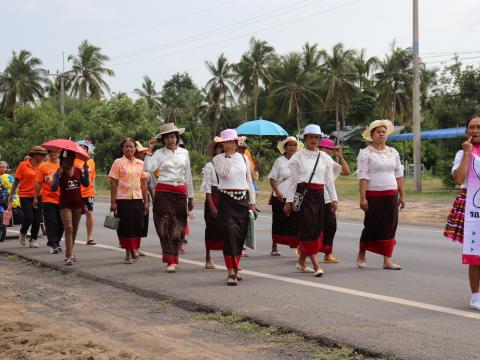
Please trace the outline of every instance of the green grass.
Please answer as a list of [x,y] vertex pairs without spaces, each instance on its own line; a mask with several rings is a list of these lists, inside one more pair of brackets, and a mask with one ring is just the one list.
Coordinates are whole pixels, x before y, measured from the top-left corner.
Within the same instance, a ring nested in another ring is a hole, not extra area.
[[361,354],[352,349],[343,346],[333,347],[323,346],[294,332],[288,331],[276,326],[263,326],[251,321],[243,319],[239,316],[234,314],[227,314],[219,312],[205,313],[196,315],[193,319],[201,321],[216,321],[225,325],[230,329],[241,333],[245,336],[259,340],[268,341],[276,343],[280,346],[285,346],[289,351],[293,350],[304,355],[306,357],[321,360],[347,360],[388,359],[383,357],[368,357]]
[[14,262],[19,262],[23,260],[22,258],[16,255],[9,255],[7,257],[6,255],[6,259],[9,261]]

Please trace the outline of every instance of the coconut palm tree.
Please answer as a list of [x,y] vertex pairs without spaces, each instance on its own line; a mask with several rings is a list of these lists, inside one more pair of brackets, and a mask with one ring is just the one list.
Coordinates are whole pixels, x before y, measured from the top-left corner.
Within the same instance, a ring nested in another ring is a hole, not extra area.
[[144,81],[141,89],[135,88],[134,93],[145,100],[149,108],[149,109],[157,111],[161,109],[160,93],[156,91],[155,86],[155,82],[146,75],[143,77]]
[[280,62],[272,68],[271,95],[280,100],[280,110],[286,113],[288,119],[295,118],[296,127],[298,131],[303,127],[303,115],[302,111],[304,104],[317,104],[322,100],[315,90],[313,78],[303,67],[303,60],[301,55],[297,53],[291,53],[280,58]]
[[320,63],[321,59],[321,55],[319,50],[317,49],[318,45],[316,44],[311,45],[308,41],[307,43],[305,43],[302,49],[303,50],[302,54],[303,58],[303,66],[306,72],[307,71],[311,71],[313,72],[318,70]]
[[235,75],[236,91],[238,98],[240,102],[245,101],[245,120],[247,120],[249,115],[249,105],[251,96],[253,92],[254,86],[253,81],[252,68],[249,62],[246,58],[246,55],[244,54],[241,59],[239,63],[233,65],[233,70]]
[[377,69],[379,61],[377,57],[366,58],[366,49],[361,49],[359,53],[355,54],[353,60],[353,64],[356,74],[356,83],[359,89],[363,89],[371,85],[373,72]]
[[408,115],[410,107],[412,90],[412,60],[411,51],[408,47],[404,49],[397,47],[394,42],[391,46],[391,54],[387,54],[384,60],[379,63],[379,70],[375,75],[376,84],[375,84],[379,97],[380,106],[384,109],[384,114],[388,116],[393,123],[399,113],[404,120]]
[[12,57],[4,71],[0,76],[0,94],[3,95],[0,109],[6,113],[12,115],[18,102],[24,105],[29,102],[33,102],[38,98],[42,98],[44,95],[43,85],[46,81],[46,76],[47,72],[43,69],[38,67],[43,63],[40,59],[32,56],[30,52],[26,50],[21,50],[18,54],[12,51]]
[[348,108],[349,102],[358,89],[354,84],[355,78],[353,63],[355,52],[349,49],[345,49],[342,43],[338,43],[333,47],[331,55],[325,50],[321,50],[322,63],[320,67],[324,76],[325,102],[326,106],[335,105],[336,128],[337,133],[345,126],[345,113]]
[[212,78],[207,81],[206,86],[206,91],[210,99],[212,99],[213,121],[212,131],[213,135],[217,134],[218,127],[222,111],[222,107],[226,106],[228,100],[233,100],[233,95],[232,90],[236,88],[234,81],[233,65],[229,63],[223,53],[217,58],[216,64],[206,60],[205,64],[212,77]]
[[104,67],[104,62],[109,61],[109,57],[101,53],[101,48],[91,44],[85,39],[80,45],[78,49],[78,55],[68,55],[68,61],[72,61],[72,69],[67,73],[71,76],[67,86],[71,87],[71,95],[75,97],[85,98],[89,97],[99,99],[104,95],[104,90],[110,93],[110,88],[102,76],[114,76],[114,71]]

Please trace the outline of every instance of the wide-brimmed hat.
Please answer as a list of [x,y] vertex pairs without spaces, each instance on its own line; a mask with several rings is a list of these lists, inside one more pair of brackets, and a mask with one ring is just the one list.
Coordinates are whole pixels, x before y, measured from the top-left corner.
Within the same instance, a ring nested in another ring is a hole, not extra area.
[[207,148],[207,152],[210,156],[214,156],[215,154],[216,147],[219,146],[220,143],[218,142],[212,141],[208,144]]
[[320,140],[319,147],[320,147],[332,149],[338,148],[334,141],[328,138],[323,138]]
[[167,123],[160,126],[160,132],[154,137],[159,138],[163,136],[161,135],[163,135],[176,132],[180,135],[184,133],[185,129],[186,128],[177,128],[177,126],[173,123]]
[[322,136],[326,136],[322,131],[319,125],[313,124],[308,124],[304,129],[304,131],[302,135],[302,139],[305,135],[312,134]]
[[242,139],[239,139],[238,142],[238,147],[243,147],[247,148],[248,146],[247,141],[246,143],[246,138]]
[[386,128],[387,135],[390,135],[394,130],[394,126],[393,124],[390,120],[384,119],[380,120],[376,120],[369,124],[362,134],[363,139],[367,140],[368,141],[372,141],[371,134],[372,130],[373,130],[378,127],[382,126]]
[[215,142],[238,141],[247,139],[246,138],[245,136],[238,136],[237,131],[234,129],[225,129],[227,130],[223,130],[220,134],[220,136],[216,136],[214,139]]
[[95,148],[95,147],[92,143],[92,142],[88,140],[83,139],[75,142],[79,145],[87,148],[87,152],[92,154]]
[[281,141],[277,144],[277,148],[281,154],[284,154],[285,152],[285,147],[287,143],[292,142],[296,142],[297,144],[297,152],[303,149],[304,148],[304,144],[298,140],[295,136],[288,136],[288,137]]
[[41,146],[33,146],[29,152],[29,155],[39,154],[43,155],[47,155],[47,150]]
[[148,147],[144,147],[139,141],[135,141],[136,150],[141,153],[143,152],[147,152],[149,149]]

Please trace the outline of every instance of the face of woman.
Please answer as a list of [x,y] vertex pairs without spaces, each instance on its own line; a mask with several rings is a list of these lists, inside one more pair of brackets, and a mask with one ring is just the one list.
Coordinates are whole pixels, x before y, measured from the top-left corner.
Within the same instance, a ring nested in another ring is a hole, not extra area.
[[50,152],[49,155],[49,159],[54,162],[56,162],[57,161],[59,157],[59,153],[57,152]]
[[217,155],[222,153],[223,149],[223,147],[221,143],[219,143],[215,148],[214,155]]
[[2,175],[6,173],[7,171],[8,170],[6,165],[4,164],[0,164],[0,175]]
[[329,155],[332,156],[334,152],[333,153],[333,149],[324,147],[320,147],[320,150],[323,151]]
[[223,148],[225,153],[231,153],[236,151],[237,149],[237,142],[232,140],[231,141],[227,141],[223,142]]
[[293,141],[289,141],[286,145],[285,143],[285,154],[288,156],[290,156],[294,154],[297,150],[297,142]]
[[62,167],[66,168],[70,169],[69,168],[73,167],[75,158],[76,157],[68,156],[67,157],[63,159],[62,164],[63,164]]
[[176,148],[177,142],[177,137],[175,133],[171,133],[164,135],[163,140],[166,147],[173,150],[174,149]]
[[381,126],[374,128],[371,135],[373,143],[379,145],[383,145],[386,143],[388,136],[386,127],[382,126]]
[[304,136],[306,147],[307,145],[307,149],[312,150],[314,150],[318,148],[320,141],[321,138],[320,135],[312,134],[308,134]]
[[136,150],[135,145],[133,142],[129,141],[125,141],[122,147],[122,151],[123,155],[130,159],[131,158],[134,156]]
[[40,154],[33,154],[32,158],[38,163],[40,163],[45,159],[46,155]]
[[474,118],[469,122],[467,130],[467,136],[468,138],[472,137],[471,143],[477,144],[480,143],[480,118]]

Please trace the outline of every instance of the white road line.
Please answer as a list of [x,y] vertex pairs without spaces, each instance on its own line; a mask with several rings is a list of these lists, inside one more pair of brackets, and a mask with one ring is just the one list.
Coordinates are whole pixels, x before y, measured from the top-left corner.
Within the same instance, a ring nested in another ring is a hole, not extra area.
[[[419,309],[427,310],[472,319],[480,320],[480,313],[461,310],[415,301],[363,291],[340,287],[332,285],[323,284],[265,273],[248,270],[242,270],[242,274],[298,285],[325,290],[334,292],[376,300],[399,305],[407,306]],[[204,262],[181,258],[182,263],[204,267]],[[96,247],[122,252],[125,250],[117,247],[97,243]],[[163,255],[147,252],[144,253],[148,256],[161,259]],[[217,269],[226,270],[225,266],[216,265]],[[76,241],[77,243],[86,245],[86,241]]]

